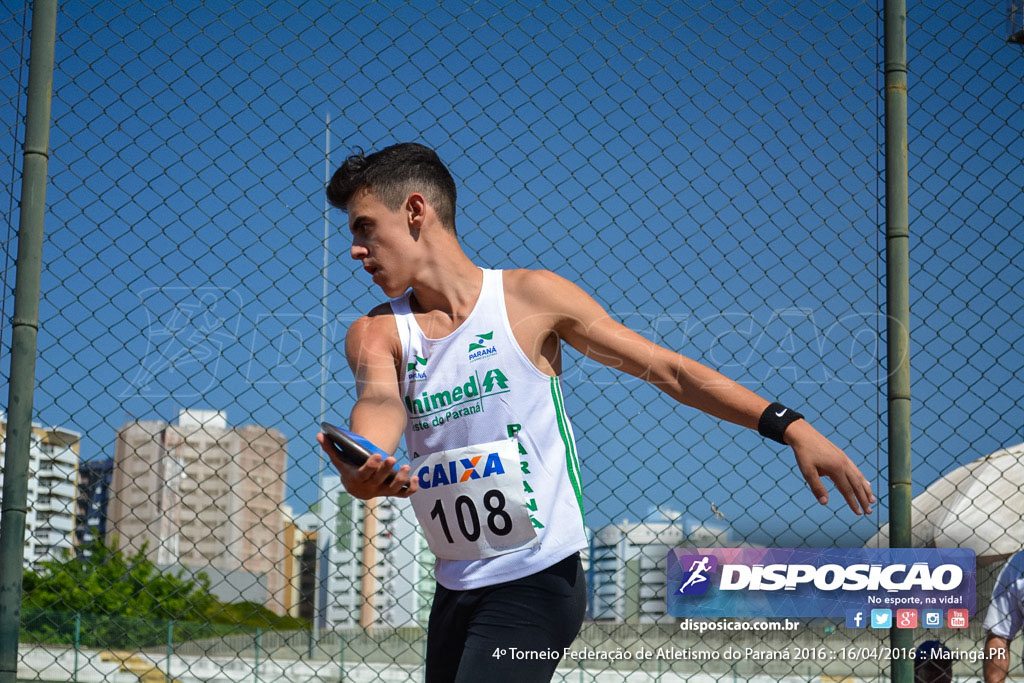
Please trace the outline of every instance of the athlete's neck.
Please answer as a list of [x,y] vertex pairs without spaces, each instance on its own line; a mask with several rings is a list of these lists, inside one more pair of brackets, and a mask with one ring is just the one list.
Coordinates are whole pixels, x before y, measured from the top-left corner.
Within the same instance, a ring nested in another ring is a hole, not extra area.
[[410,302],[413,311],[419,313],[442,312],[453,320],[466,318],[474,307],[482,290],[483,272],[459,249],[455,251],[449,251],[441,258],[433,259],[421,269],[412,287],[413,291]]

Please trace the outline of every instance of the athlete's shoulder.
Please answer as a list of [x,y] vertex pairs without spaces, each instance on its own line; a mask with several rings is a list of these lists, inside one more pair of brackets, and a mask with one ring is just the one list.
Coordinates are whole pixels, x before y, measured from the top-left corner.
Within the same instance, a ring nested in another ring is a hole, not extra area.
[[504,271],[505,286],[507,290],[519,295],[549,299],[553,293],[571,288],[578,289],[571,281],[549,270],[539,269],[513,269]]
[[386,349],[394,354],[398,351],[400,343],[397,325],[390,303],[383,303],[376,306],[367,313],[354,321],[349,327],[346,337],[346,348],[349,352],[355,347],[382,350]]
[[572,281],[549,270],[516,269],[507,272],[505,289],[507,298],[511,296],[533,309],[555,313],[575,312],[580,306],[589,306],[592,302],[592,297]]

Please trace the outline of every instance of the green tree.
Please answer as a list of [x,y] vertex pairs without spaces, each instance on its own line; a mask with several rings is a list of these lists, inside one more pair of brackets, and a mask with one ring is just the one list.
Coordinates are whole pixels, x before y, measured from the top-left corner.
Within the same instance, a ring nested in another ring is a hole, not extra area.
[[200,573],[198,580],[183,577],[183,571],[176,574],[161,572],[145,555],[145,548],[128,558],[118,549],[104,545],[100,539],[88,545],[83,556],[43,562],[39,572],[25,571],[23,587],[23,609],[33,609],[164,620],[202,621],[210,608],[217,603],[210,591],[208,578]]
[[161,572],[146,556],[146,547],[127,559],[115,546],[107,547],[99,540],[84,548],[83,556],[43,562],[38,572],[25,570],[23,582],[22,642],[71,644],[77,640],[83,646],[122,648],[145,647],[167,643],[168,622],[174,622],[172,632],[175,641],[224,636],[253,631],[257,628],[288,630],[308,627],[308,621],[288,616],[279,616],[257,603],[222,604],[210,591],[210,581],[203,573],[193,580],[182,571],[177,573]]
[[202,574],[197,581],[183,577],[183,571],[175,574],[161,572],[145,555],[145,548],[127,559],[120,550],[97,541],[88,546],[83,556],[43,562],[38,572],[26,570],[23,577],[22,641],[68,644],[78,641],[83,646],[125,648],[152,646],[166,642],[168,621],[181,622],[176,639],[210,631],[205,614],[218,603],[209,590],[209,580]]

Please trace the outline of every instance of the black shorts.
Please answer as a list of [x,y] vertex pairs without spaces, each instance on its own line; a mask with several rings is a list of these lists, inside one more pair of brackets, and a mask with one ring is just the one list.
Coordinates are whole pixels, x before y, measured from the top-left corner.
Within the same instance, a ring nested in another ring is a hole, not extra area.
[[472,590],[456,591],[437,585],[427,630],[426,683],[542,683],[550,680],[565,648],[571,645],[579,631],[586,609],[586,585],[579,554],[576,553],[546,569],[524,578]]

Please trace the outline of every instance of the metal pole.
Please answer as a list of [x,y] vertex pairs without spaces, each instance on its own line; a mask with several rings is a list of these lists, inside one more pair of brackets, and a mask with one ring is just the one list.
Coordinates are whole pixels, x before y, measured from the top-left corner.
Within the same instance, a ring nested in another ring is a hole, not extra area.
[[166,664],[166,671],[165,676],[167,683],[173,683],[173,678],[171,674],[171,658],[173,650],[173,630],[174,624],[173,620],[168,620],[167,629],[167,641]]
[[[884,18],[886,181],[885,197],[886,213],[887,326],[889,499],[890,547],[911,547],[911,456],[909,334],[909,229],[906,16],[905,0],[884,0]],[[898,656],[891,661],[891,678],[894,683],[911,683],[913,679],[913,661],[908,657]],[[913,648],[913,630],[892,628],[889,639],[895,653],[905,653]]]
[[78,683],[79,656],[81,625],[81,614],[76,612],[75,615],[74,638],[74,662],[73,683]]
[[[329,206],[324,192],[322,264],[321,333],[321,342],[320,363],[321,367],[320,386],[320,424],[326,420],[326,391],[327,371],[326,367],[328,311],[327,307],[329,254]],[[330,116],[328,112],[325,121],[325,149],[324,170],[325,188],[330,179]],[[315,592],[314,599],[310,656],[312,653],[312,641],[319,641],[319,591]],[[324,458],[322,454],[317,453],[317,504],[323,498],[322,479]]]
[[260,683],[259,672],[259,666],[260,658],[259,658],[261,643],[260,645],[261,637],[261,629],[257,626],[254,642],[254,679],[255,683]]
[[339,682],[344,683],[346,677],[345,654],[345,643],[344,634],[340,631],[336,631],[338,634],[340,643],[339,656]]
[[15,683],[17,667],[29,456],[32,433],[31,421],[36,357],[42,250],[43,240],[57,4],[55,0],[37,0],[33,3],[31,43],[19,231],[8,406],[8,421],[5,448],[3,500],[0,516],[0,683]]

